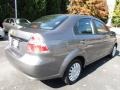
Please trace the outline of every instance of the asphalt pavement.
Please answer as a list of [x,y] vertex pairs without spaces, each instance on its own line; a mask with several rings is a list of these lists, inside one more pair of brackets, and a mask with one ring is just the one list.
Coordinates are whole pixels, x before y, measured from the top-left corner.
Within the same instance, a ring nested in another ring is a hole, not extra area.
[[[16,69],[10,64],[5,56],[4,49],[7,46],[8,42],[7,40],[0,40],[0,90],[57,90],[55,89],[62,90],[120,90],[120,53],[119,55],[120,48],[120,44],[118,47],[118,51],[116,57],[115,57],[111,59],[108,57],[103,58],[100,60],[86,67],[84,71],[80,80],[76,83],[72,85],[66,85],[59,79],[50,80],[42,81],[37,80],[28,78],[28,77]],[[119,40],[118,38],[118,42],[120,42]]]

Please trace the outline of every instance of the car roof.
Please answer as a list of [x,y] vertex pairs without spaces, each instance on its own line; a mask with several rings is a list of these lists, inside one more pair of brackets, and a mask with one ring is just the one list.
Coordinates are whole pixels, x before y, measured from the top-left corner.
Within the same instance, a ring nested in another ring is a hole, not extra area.
[[70,14],[65,14],[72,17],[78,16],[77,17],[79,16],[81,18],[90,18],[101,22],[104,23],[103,21],[96,17],[88,15],[82,15]]

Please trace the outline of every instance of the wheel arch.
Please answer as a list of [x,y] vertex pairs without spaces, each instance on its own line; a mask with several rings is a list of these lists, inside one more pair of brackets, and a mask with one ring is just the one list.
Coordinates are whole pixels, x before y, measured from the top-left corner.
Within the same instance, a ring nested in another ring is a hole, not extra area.
[[82,56],[78,56],[73,59],[73,60],[77,59],[81,61],[83,69],[85,66],[85,58]]
[[80,55],[78,56],[76,56],[67,62],[63,62],[62,66],[61,67],[59,73],[60,71],[60,76],[63,77],[68,65],[74,60],[76,59],[80,60],[82,64],[82,68],[86,67],[85,66],[85,60],[84,56]]

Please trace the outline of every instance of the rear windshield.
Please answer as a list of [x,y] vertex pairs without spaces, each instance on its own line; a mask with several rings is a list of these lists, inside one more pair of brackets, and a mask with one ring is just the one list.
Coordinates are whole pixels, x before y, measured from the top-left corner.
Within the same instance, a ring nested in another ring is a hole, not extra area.
[[67,17],[68,16],[62,15],[48,15],[50,16],[45,16],[40,18],[40,19],[35,20],[30,26],[30,27],[34,28],[38,28],[47,30],[51,30],[54,29],[60,25]]

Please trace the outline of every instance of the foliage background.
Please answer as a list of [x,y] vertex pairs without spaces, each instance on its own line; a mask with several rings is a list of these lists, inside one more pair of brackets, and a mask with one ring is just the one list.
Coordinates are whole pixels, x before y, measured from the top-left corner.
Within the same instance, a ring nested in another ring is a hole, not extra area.
[[67,8],[70,14],[78,14],[87,15],[91,15],[101,19],[101,20],[106,21],[108,17],[108,9],[106,0],[69,0],[70,5],[69,3],[68,7],[69,8]]
[[[35,19],[40,17],[44,15],[55,14],[61,13],[65,13],[67,12],[66,9],[67,4],[68,0],[17,0],[18,8],[18,17],[20,17],[28,19],[31,21],[35,20]],[[5,18],[14,17],[14,0],[0,0],[0,24]]]
[[113,19],[112,20],[113,26],[120,27],[120,0],[116,0],[116,6],[114,12]]
[[[104,2],[105,1],[107,0],[17,0],[18,8],[18,17],[26,18],[27,19],[31,21],[32,21],[42,16],[52,14],[66,13],[77,14],[82,14],[91,15],[99,18],[105,21],[107,20],[108,16],[108,10],[107,12]],[[0,0],[0,24],[2,23],[5,18],[14,17],[14,12],[15,14],[14,7],[14,0]],[[114,12],[113,20],[112,21],[114,26],[120,26],[120,0],[116,0],[116,8]]]

